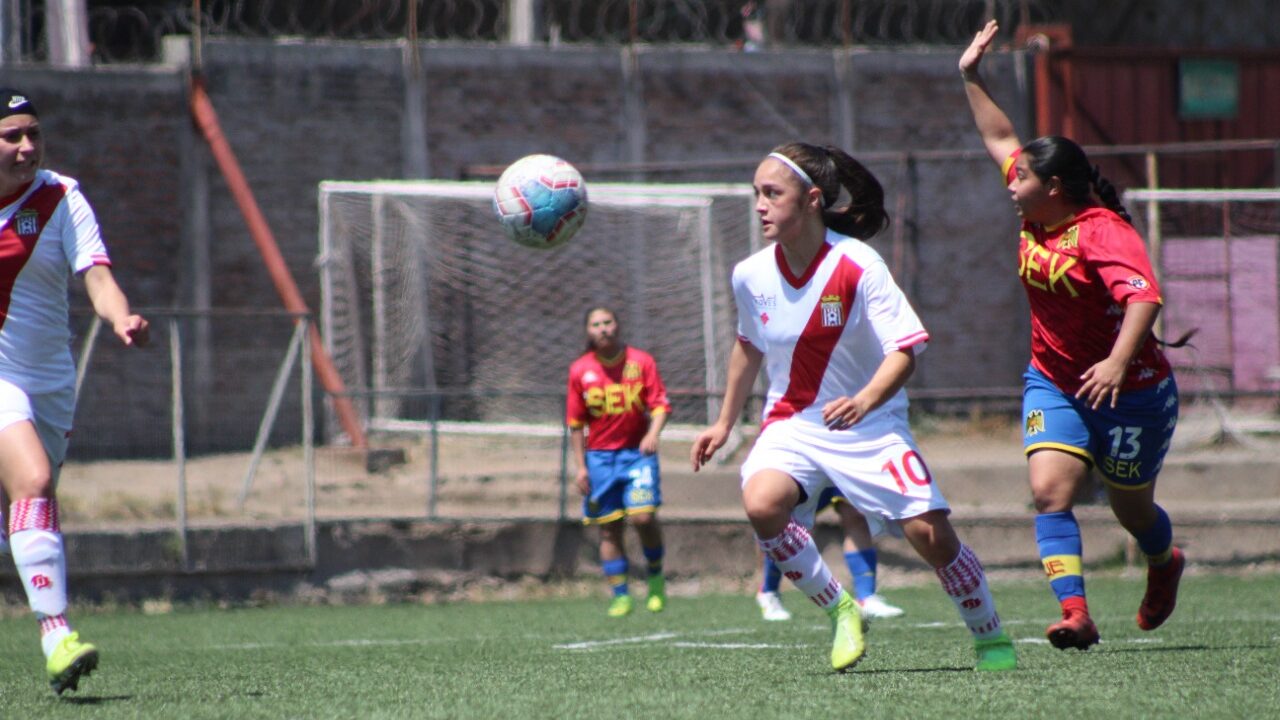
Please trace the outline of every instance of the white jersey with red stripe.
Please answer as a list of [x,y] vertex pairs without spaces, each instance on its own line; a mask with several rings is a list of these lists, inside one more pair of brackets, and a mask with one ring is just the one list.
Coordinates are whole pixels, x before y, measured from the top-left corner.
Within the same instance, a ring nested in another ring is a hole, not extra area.
[[97,264],[110,264],[94,213],[73,179],[41,169],[29,188],[14,201],[0,209],[0,376],[32,395],[59,390],[74,383],[74,365],[70,350],[68,279],[72,273],[80,273]]
[[777,245],[770,246],[739,263],[734,269],[732,282],[737,305],[739,338],[764,353],[769,384],[762,425],[787,420],[812,429],[816,438],[852,442],[875,441],[890,431],[907,427],[907,396],[903,389],[853,427],[833,434],[822,421],[822,408],[828,401],[855,394],[869,382],[889,352],[911,348],[917,354],[927,346],[928,334],[877,252],[864,242],[828,231],[826,242],[803,276],[795,277]]

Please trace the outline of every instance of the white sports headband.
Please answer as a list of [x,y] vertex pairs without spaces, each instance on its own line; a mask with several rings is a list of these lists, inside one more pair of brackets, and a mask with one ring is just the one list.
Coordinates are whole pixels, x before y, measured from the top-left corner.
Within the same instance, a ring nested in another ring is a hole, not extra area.
[[783,163],[787,166],[809,187],[814,187],[815,184],[807,173],[796,163],[788,157],[780,153],[772,152],[767,156]]

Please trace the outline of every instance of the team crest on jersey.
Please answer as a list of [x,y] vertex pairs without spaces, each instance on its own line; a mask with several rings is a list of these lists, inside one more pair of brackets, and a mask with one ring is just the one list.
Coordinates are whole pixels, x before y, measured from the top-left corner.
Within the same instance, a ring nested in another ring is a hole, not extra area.
[[26,209],[18,212],[15,217],[15,225],[17,233],[21,236],[29,236],[39,234],[39,216],[36,210]]
[[1150,286],[1144,277],[1135,275],[1127,281],[1130,286],[1138,290],[1145,290]]
[[1060,237],[1057,243],[1057,249],[1060,250],[1074,249],[1078,248],[1079,225],[1073,225]]
[[822,295],[820,304],[822,327],[841,327],[844,323],[843,309],[840,295]]
[[629,361],[624,366],[622,375],[624,380],[634,381],[640,378],[642,374],[639,364]]
[[1025,430],[1024,432],[1027,437],[1031,437],[1045,431],[1045,423],[1043,410],[1039,409],[1034,409],[1027,413],[1025,421]]

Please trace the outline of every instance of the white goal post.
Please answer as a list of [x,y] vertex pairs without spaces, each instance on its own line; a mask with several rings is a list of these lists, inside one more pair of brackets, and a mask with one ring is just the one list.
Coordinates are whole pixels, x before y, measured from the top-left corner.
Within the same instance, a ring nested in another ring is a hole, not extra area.
[[763,245],[751,187],[745,185],[592,183],[588,186],[589,207],[586,225],[566,246],[546,251],[526,249],[506,240],[491,208],[492,183],[440,181],[323,182],[319,185],[321,328],[324,341],[370,430],[407,430],[430,420],[437,426],[546,434],[561,426],[567,365],[584,350],[583,315],[588,308],[602,304],[618,311],[625,340],[655,355],[677,408],[672,421],[702,425],[716,414],[737,316],[728,282],[732,265]]

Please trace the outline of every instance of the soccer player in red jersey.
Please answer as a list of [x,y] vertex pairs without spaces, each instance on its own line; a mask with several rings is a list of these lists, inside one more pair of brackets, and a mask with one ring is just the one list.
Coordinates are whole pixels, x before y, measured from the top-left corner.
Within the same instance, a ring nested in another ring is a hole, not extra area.
[[661,504],[658,456],[659,436],[671,409],[656,362],[649,354],[622,342],[616,312],[599,306],[586,312],[587,351],[571,365],[568,378],[567,416],[572,450],[578,466],[575,483],[583,498],[584,523],[601,526],[600,554],[602,569],[614,592],[607,614],[620,618],[632,612],[633,602],[628,590],[628,565],[624,540],[624,518],[636,529],[647,564],[647,610],[661,613],[666,602],[663,568],[664,544],[656,513]]
[[74,180],[42,168],[44,138],[33,102],[21,91],[0,88],[0,484],[8,499],[8,545],[31,607],[39,622],[48,678],[55,692],[78,688],[79,679],[97,667],[98,651],[71,629],[67,619],[66,561],[55,493],[59,469],[65,457],[75,409],[75,369],[69,346],[67,281],[72,274],[82,277],[94,309],[126,346],[143,346],[148,340],[148,321],[130,311],[128,301],[114,280],[95,216]]
[[808,531],[823,490],[833,486],[864,515],[899,524],[908,542],[934,570],[974,639],[979,670],[1010,670],[1016,668],[1015,648],[1000,622],[982,565],[973,551],[961,542],[949,520],[949,508],[923,460],[909,429],[905,385],[929,336],[877,252],[859,238],[870,238],[889,224],[881,183],[860,163],[838,148],[792,142],[778,147],[760,162],[755,174],[756,210],[769,246],[736,264],[732,279],[738,318],[738,339],[731,350],[724,401],[717,421],[695,439],[690,456],[696,472],[726,441],[745,404],[760,369],[766,362],[769,381],[761,432],[741,470],[743,504],[760,545],[789,579],[833,620],[831,666],[839,672],[854,666],[866,651],[858,604],[832,575]]
[[1135,232],[1113,186],[1102,177],[1076,142],[1052,135],[1022,146],[1007,115],[995,104],[977,70],[999,27],[993,20],[980,30],[958,62],[969,104],[986,150],[1000,166],[1022,222],[1017,269],[1030,304],[1032,359],[1024,378],[1024,449],[1028,459],[1030,487],[1037,513],[1035,525],[1040,558],[1062,609],[1062,620],[1048,627],[1047,638],[1056,647],[1085,649],[1099,641],[1099,633],[1089,614],[1084,588],[1080,528],[1072,511],[1074,498],[1094,467],[1103,476],[1114,515],[1148,558],[1147,588],[1136,617],[1141,630],[1157,629],[1173,612],[1185,557],[1174,544],[1169,516],[1154,500],[1155,483],[1177,422],[1178,394],[1171,368],[1151,330],[1163,302],[1142,238]]

